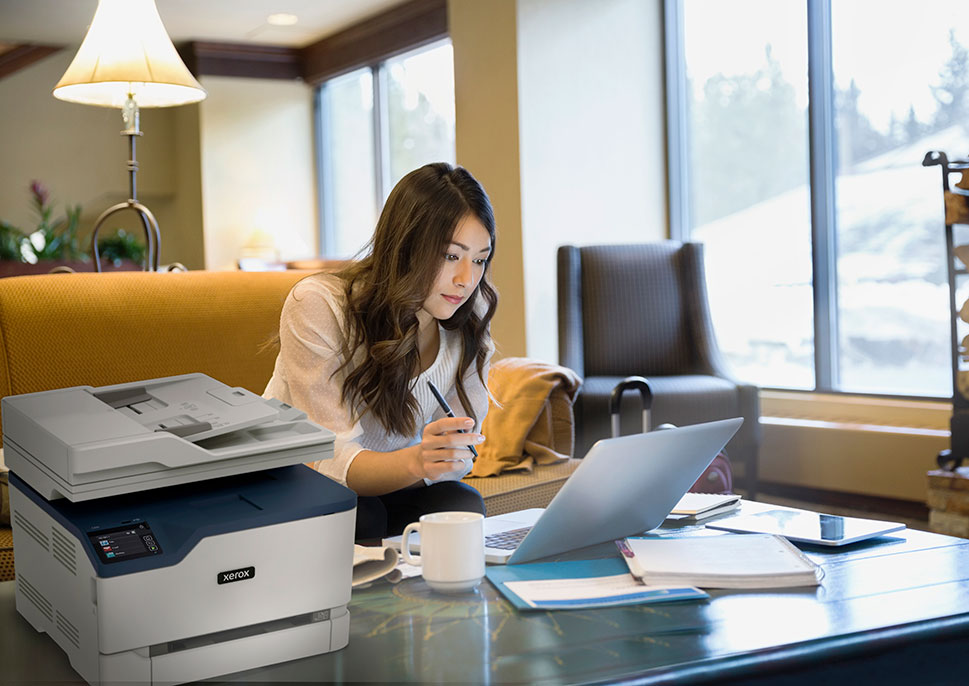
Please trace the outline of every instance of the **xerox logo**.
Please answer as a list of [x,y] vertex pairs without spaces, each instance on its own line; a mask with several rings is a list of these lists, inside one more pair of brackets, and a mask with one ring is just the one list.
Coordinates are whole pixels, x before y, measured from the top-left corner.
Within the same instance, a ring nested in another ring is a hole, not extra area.
[[217,573],[217,583],[221,585],[222,584],[251,579],[255,577],[255,570],[254,566]]

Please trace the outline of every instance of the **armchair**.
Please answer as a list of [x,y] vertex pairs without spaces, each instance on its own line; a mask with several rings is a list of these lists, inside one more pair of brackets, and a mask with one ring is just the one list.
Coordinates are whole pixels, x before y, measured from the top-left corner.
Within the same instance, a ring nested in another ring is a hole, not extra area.
[[[585,380],[574,405],[576,428],[576,456],[582,456],[596,440],[611,435],[609,400],[613,387],[626,376],[637,375],[647,377],[653,396],[651,416],[654,424],[669,423],[683,425],[738,416],[745,418],[743,426],[727,446],[735,481],[751,498],[756,491],[757,461],[760,437],[758,388],[731,378],[717,344],[708,308],[701,243],[664,242],[628,245],[560,246],[557,253],[559,363],[576,371]],[[622,434],[641,431],[642,414],[638,397],[620,407]]]

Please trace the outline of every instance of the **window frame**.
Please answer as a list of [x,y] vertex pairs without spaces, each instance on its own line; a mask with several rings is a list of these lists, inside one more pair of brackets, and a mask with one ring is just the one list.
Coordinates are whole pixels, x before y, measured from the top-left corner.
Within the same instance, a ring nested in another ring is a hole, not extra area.
[[[322,90],[325,84],[333,79],[364,68],[372,69],[390,59],[449,38],[447,0],[407,0],[376,15],[366,18],[316,42],[298,49],[302,79],[314,89],[313,96],[315,144],[314,148],[317,177],[317,233],[320,255],[326,255],[327,247],[335,244],[333,212],[324,200],[332,195],[333,170],[326,157],[329,132],[324,119],[323,94]],[[376,180],[379,188],[381,179]],[[374,73],[374,83],[378,76]]]
[[431,50],[451,44],[450,35],[428,40],[421,40],[411,46],[383,56],[378,60],[332,75],[317,85],[314,94],[314,125],[316,129],[316,165],[318,172],[318,214],[319,218],[318,237],[321,254],[326,255],[329,248],[337,243],[333,206],[327,199],[334,197],[333,180],[335,172],[329,152],[332,144],[332,128],[327,122],[325,101],[328,87],[332,82],[348,74],[366,69],[370,69],[373,94],[373,105],[371,126],[374,148],[375,191],[374,206],[379,211],[392,189],[391,176],[390,126],[387,95],[389,91],[387,63],[402,56]]
[[[807,18],[808,82],[808,132],[810,219],[812,230],[812,279],[814,319],[814,387],[811,391],[774,386],[770,389],[786,393],[818,393],[911,400],[946,400],[950,397],[845,391],[839,389],[840,376],[838,352],[839,338],[837,267],[836,163],[835,150],[836,145],[831,0],[805,0]],[[691,230],[689,152],[685,63],[685,45],[682,0],[663,0],[664,20],[667,135],[668,194],[671,239],[689,241]]]

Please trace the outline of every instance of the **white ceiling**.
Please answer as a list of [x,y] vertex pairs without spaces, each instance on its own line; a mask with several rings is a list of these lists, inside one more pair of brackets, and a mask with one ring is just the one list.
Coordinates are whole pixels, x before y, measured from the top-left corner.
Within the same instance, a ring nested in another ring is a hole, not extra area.
[[[358,21],[402,2],[402,0],[155,0],[159,14],[173,41],[206,40],[233,42],[249,42],[300,47],[336,32]],[[29,42],[70,46],[79,45],[95,12],[98,0],[0,0],[0,44]],[[272,13],[290,13],[300,18],[296,25],[284,27],[270,26],[265,19]]]

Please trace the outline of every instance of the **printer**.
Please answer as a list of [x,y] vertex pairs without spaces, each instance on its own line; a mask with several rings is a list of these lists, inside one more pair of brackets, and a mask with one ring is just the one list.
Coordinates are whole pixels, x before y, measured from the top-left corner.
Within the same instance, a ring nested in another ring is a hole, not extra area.
[[36,630],[45,632],[68,654],[72,667],[89,683],[183,683],[337,650],[348,644],[356,495],[301,463],[332,457],[334,435],[295,408],[219,382],[199,373],[96,388],[83,386],[2,398],[4,458],[10,470],[10,494],[16,568],[16,609]]

